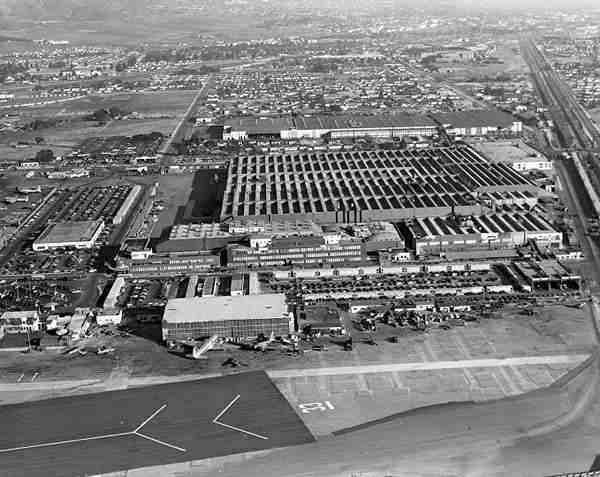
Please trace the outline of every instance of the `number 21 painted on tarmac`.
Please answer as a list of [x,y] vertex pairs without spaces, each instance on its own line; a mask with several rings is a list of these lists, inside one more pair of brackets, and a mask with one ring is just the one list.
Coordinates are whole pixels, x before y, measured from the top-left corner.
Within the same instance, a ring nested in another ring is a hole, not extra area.
[[299,408],[301,409],[302,413],[308,414],[314,411],[321,411],[334,410],[335,406],[329,401],[325,401],[323,402],[317,402],[311,403],[299,404]]

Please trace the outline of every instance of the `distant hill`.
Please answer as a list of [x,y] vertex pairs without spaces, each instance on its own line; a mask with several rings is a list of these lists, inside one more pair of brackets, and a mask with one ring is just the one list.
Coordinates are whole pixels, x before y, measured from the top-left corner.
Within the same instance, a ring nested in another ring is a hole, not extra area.
[[20,19],[37,21],[48,20],[99,20],[117,18],[141,14],[143,10],[156,2],[155,0],[0,0],[0,17],[15,17]]
[[15,42],[32,42],[32,40],[24,38],[14,37],[10,36],[0,35],[0,43],[3,42],[10,42],[8,41]]

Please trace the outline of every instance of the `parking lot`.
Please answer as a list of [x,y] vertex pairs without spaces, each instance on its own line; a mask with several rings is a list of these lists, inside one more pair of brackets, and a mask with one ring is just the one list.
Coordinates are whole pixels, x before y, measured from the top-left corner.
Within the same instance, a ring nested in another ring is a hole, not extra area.
[[128,184],[113,185],[100,187],[87,187],[64,190],[55,208],[50,215],[49,219],[55,221],[82,221],[95,220],[101,218],[110,223],[130,191],[132,186]]
[[[101,253],[102,247],[109,244],[113,233],[118,226],[111,223],[132,188],[131,184],[114,184],[104,186],[71,188],[60,190],[48,197],[44,205],[31,212],[30,222],[24,224],[20,234],[4,252],[0,265],[0,274],[7,277],[21,276],[25,277],[34,274],[47,275],[74,274],[78,273],[82,276],[102,266],[104,258]],[[49,223],[67,221],[87,221],[103,219],[106,225],[92,248],[88,250],[54,250],[43,252],[33,252],[32,244]]]
[[426,274],[399,275],[395,274],[371,276],[363,276],[356,278],[323,278],[292,280],[271,280],[268,286],[276,292],[300,292],[306,294],[321,294],[341,292],[372,292],[405,289],[440,288],[449,287],[458,287],[462,288],[488,286],[501,284],[503,280],[493,271],[468,271],[464,272]]

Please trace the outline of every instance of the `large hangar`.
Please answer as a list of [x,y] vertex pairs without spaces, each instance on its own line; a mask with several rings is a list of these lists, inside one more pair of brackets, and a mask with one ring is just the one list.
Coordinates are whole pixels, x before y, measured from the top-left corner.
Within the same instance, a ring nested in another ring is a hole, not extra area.
[[314,152],[264,155],[241,156],[229,164],[227,183],[221,210],[221,219],[237,218],[271,220],[311,220],[318,223],[343,223],[402,219],[416,217],[444,216],[453,213],[460,215],[479,214],[483,211],[479,194],[526,191],[536,194],[539,189],[529,180],[505,164],[492,164],[468,145],[417,150]]
[[274,333],[277,336],[285,336],[293,331],[293,317],[287,310],[285,294],[270,294],[235,296],[224,296],[184,298],[178,298],[169,300],[165,308],[162,324],[163,339],[168,342],[190,339],[217,334],[218,336],[226,338],[241,339]]

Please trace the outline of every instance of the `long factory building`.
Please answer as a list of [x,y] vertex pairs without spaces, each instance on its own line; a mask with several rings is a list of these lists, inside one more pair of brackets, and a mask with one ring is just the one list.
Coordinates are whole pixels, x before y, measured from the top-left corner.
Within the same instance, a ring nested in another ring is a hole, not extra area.
[[228,140],[243,140],[255,138],[270,138],[287,140],[302,139],[306,138],[313,139],[328,137],[332,139],[347,138],[354,138],[367,136],[381,138],[389,138],[411,136],[432,136],[438,133],[438,125],[433,119],[423,115],[412,115],[397,113],[382,115],[323,115],[292,117],[264,118],[239,118],[228,121],[224,126],[224,132],[223,139]]
[[524,192],[535,198],[539,190],[534,183],[505,164],[498,163],[492,164],[484,157],[467,145],[416,150],[359,151],[281,154],[240,156],[229,164],[227,183],[221,210],[221,220],[233,218],[272,220],[311,220],[318,223],[342,223],[395,220],[417,217],[445,216],[454,213],[461,215],[478,215],[483,211],[479,194]]
[[271,117],[245,117],[230,119],[225,122],[223,132],[223,140],[280,139],[284,140],[315,139],[325,138],[336,139],[368,137],[388,139],[406,137],[429,137],[437,135],[442,129],[448,134],[455,136],[482,136],[503,134],[516,135],[522,133],[522,123],[509,114],[496,109],[484,109],[426,115],[411,115],[403,113],[368,115],[351,114]]
[[499,213],[466,217],[444,217],[420,218],[400,226],[410,248],[414,249],[417,256],[436,255],[444,254],[449,251],[460,251],[480,249],[509,248],[524,245],[534,239],[539,246],[545,248],[561,248],[563,244],[563,237],[561,232],[557,231],[544,219],[527,211],[510,213]]

